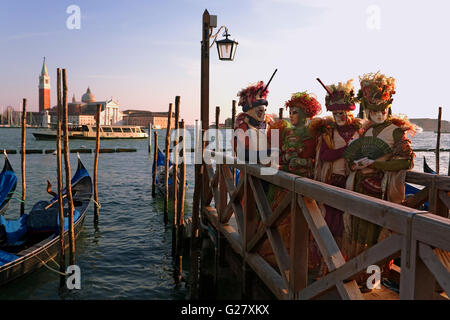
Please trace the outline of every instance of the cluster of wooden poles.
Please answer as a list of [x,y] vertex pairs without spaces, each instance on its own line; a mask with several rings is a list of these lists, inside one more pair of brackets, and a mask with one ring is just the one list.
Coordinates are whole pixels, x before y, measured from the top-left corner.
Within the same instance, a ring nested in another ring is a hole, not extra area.
[[[169,108],[166,133],[165,148],[165,171],[164,184],[165,188],[164,193],[164,223],[168,224],[169,204],[169,194],[172,193],[173,205],[172,242],[172,254],[174,258],[175,265],[174,276],[176,282],[180,283],[182,279],[182,263],[184,247],[184,241],[183,236],[185,224],[184,217],[184,207],[186,191],[186,169],[185,146],[184,135],[185,137],[185,126],[184,119],[180,120],[180,96],[175,96],[175,117],[174,122],[175,136],[172,148],[173,152],[172,171],[172,190],[169,190],[169,165],[171,145],[171,136],[173,109],[173,104],[169,103]],[[156,176],[158,156],[158,132],[154,131],[154,138],[153,176],[152,191],[152,196],[156,197]],[[151,143],[149,140],[149,152],[151,152]],[[149,126],[149,137],[151,133],[151,126]]]
[[[71,185],[71,171],[69,155],[68,112],[67,94],[68,90],[67,83],[66,70],[64,69],[57,68],[57,133],[56,144],[58,199],[45,208],[47,209],[56,203],[58,204],[59,231],[60,253],[59,274],[60,272],[60,287],[65,286],[65,266],[66,262],[65,249],[66,248],[64,230],[64,221],[63,198],[67,196],[68,204],[68,212],[69,226],[68,230],[69,250],[69,265],[75,265],[75,252],[74,213],[74,208]],[[25,173],[26,155],[26,111],[27,99],[23,99],[22,124],[21,122],[22,134],[21,166],[22,174],[22,198],[20,214],[22,216],[25,212],[26,188],[26,177]],[[100,144],[100,119],[101,105],[98,103],[96,116],[97,130],[96,148],[94,164],[94,174],[93,178],[95,206],[94,211],[94,224],[98,224],[99,210],[97,184],[98,152]],[[63,197],[62,153],[64,153],[65,180],[66,182],[66,193]]]

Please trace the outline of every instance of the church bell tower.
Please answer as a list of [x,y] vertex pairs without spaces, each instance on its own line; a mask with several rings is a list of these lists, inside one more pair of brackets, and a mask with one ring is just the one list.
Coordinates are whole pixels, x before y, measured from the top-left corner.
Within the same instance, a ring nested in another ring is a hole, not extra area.
[[45,56],[44,59],[41,73],[39,77],[39,112],[42,113],[46,110],[50,110],[50,78],[48,74],[45,60]]

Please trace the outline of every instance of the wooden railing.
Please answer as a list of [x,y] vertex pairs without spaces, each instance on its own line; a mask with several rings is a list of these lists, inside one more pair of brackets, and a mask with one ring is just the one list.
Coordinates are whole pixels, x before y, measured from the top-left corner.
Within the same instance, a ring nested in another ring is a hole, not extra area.
[[[205,155],[222,159],[222,164],[203,164],[204,181],[210,182],[202,197],[202,218],[213,226],[220,237],[224,237],[233,249],[242,256],[244,265],[249,265],[278,299],[313,299],[336,289],[342,299],[365,299],[353,277],[367,270],[367,266],[383,263],[397,257],[401,257],[399,299],[431,299],[436,297],[436,282],[450,296],[450,220],[444,216],[448,213],[450,178],[410,172],[406,175],[409,182],[425,186],[424,190],[409,200],[408,206],[419,206],[428,200],[431,210],[439,215],[392,203],[280,171],[273,175],[261,175],[261,165],[237,163],[237,159],[218,152],[205,150]],[[346,262],[319,209],[319,203],[323,203],[392,231],[391,235],[350,260]],[[329,271],[324,276],[308,285],[308,250],[309,232],[313,236]],[[263,180],[289,191],[273,212],[263,189]],[[276,258],[276,268],[272,267],[258,252],[258,248],[267,238]],[[290,249],[286,249],[277,226],[290,215]],[[232,169],[240,169],[239,184],[235,186]]]

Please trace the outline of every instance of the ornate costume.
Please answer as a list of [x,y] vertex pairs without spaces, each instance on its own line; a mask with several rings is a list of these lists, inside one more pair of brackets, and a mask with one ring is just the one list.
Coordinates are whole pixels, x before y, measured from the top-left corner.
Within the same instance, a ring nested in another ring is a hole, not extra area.
[[[296,174],[303,177],[313,178],[314,170],[315,153],[317,142],[317,135],[306,126],[306,119],[315,117],[321,110],[320,103],[311,95],[305,92],[300,92],[292,95],[291,99],[285,103],[285,107],[291,109],[291,121],[284,120],[280,120],[273,124],[270,129],[268,135],[271,136],[273,129],[279,129],[280,169],[287,172]],[[276,209],[285,196],[289,196],[288,192],[276,186],[271,185],[268,194],[268,198],[272,211]],[[285,245],[289,250],[290,244],[290,216],[278,225],[278,229]],[[259,252],[269,263],[275,266],[276,262],[273,252],[267,239],[262,245]],[[296,112],[301,114],[292,114]],[[285,209],[290,211],[290,208]]]
[[234,126],[235,133],[234,138],[233,145],[238,157],[242,155],[241,151],[245,151],[245,161],[249,161],[253,157],[250,157],[250,152],[256,152],[256,159],[258,159],[258,154],[259,146],[261,142],[257,140],[252,142],[250,138],[249,140],[248,130],[253,130],[252,134],[258,139],[262,138],[265,139],[266,131],[273,121],[271,117],[265,114],[265,108],[268,104],[266,99],[268,92],[264,85],[264,82],[260,81],[257,84],[251,85],[238,92],[240,99],[238,105],[243,107],[243,112],[237,115]]
[[[355,98],[352,80],[344,84],[333,85],[326,87],[328,93],[325,98],[327,111],[333,112],[333,117],[324,118],[317,121],[314,125],[320,133],[317,149],[315,166],[314,179],[338,187],[345,188],[347,176],[349,175],[349,170],[344,157],[344,153],[349,143],[359,137],[362,124],[362,120],[354,118],[350,111],[355,111]],[[328,205],[324,204],[321,208],[324,214],[324,218],[339,247],[341,247],[344,230],[343,216],[343,212]],[[316,268],[320,266],[322,270],[317,273],[322,274],[325,272],[325,266],[323,260],[311,262]]]
[[[358,94],[363,108],[369,112],[370,121],[362,137],[355,141],[347,148],[345,156],[352,171],[347,179],[346,188],[357,192],[396,203],[403,203],[405,192],[405,181],[406,171],[413,167],[414,154],[411,148],[411,141],[407,138],[407,133],[414,135],[416,127],[405,119],[388,115],[388,111],[393,100],[392,96],[395,92],[395,79],[377,73],[375,74],[367,74],[360,78],[361,88]],[[345,213],[344,222],[346,232],[345,247],[348,258],[352,258],[384,238],[389,234],[388,230],[357,217]],[[389,270],[389,265],[383,266],[384,271]],[[361,162],[361,157],[366,159]]]

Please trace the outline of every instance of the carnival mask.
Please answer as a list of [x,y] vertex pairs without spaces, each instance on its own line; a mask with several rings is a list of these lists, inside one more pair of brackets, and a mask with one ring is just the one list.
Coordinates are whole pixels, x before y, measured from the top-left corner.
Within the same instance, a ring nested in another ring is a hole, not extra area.
[[344,111],[333,111],[332,113],[336,123],[338,126],[342,126],[347,124],[348,120],[348,112]]
[[263,121],[265,120],[266,105],[261,105],[259,106],[254,107],[247,111],[247,114],[257,120],[262,122]]
[[369,115],[369,119],[373,122],[379,124],[380,124],[386,121],[388,113],[387,109],[382,111],[370,111]]
[[306,120],[306,116],[304,113],[300,108],[292,107],[289,110],[289,115],[291,123],[291,124],[295,126],[301,122],[304,122],[305,118]]

